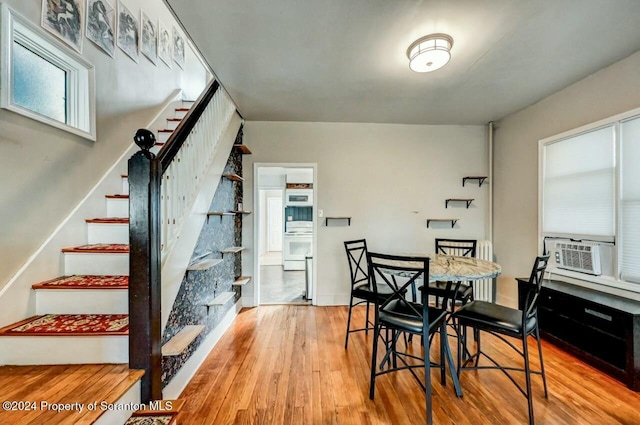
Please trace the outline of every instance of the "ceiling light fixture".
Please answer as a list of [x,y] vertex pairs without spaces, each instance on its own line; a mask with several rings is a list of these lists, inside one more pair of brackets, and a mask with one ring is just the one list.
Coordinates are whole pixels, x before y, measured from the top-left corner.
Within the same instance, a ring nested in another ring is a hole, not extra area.
[[409,65],[410,69],[416,72],[429,72],[437,70],[447,64],[450,59],[450,50],[453,45],[453,41],[452,37],[446,34],[439,33],[428,35],[420,38],[413,42],[407,50],[407,56],[410,62]]

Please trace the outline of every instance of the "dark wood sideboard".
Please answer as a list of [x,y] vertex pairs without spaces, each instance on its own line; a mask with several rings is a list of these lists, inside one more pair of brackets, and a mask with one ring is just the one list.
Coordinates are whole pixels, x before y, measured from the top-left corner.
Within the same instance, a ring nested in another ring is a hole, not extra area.
[[[538,307],[539,324],[542,337],[624,383],[635,391],[640,391],[640,302],[600,292],[555,280],[544,280]],[[523,304],[529,279],[518,278],[519,309]]]

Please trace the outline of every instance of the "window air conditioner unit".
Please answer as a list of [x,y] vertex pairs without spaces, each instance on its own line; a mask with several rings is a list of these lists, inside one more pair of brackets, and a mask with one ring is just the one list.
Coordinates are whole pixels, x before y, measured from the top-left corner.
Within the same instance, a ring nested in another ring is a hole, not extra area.
[[555,242],[555,258],[559,268],[595,275],[602,275],[600,256],[600,247],[597,243],[589,242]]

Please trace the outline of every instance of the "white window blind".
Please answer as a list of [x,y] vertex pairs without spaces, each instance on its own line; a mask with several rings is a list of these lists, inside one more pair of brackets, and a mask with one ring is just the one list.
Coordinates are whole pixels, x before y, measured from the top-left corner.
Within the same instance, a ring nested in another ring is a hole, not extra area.
[[614,126],[612,125],[546,145],[544,153],[543,202],[543,233],[614,238],[615,169]]
[[637,118],[621,123],[621,211],[620,234],[620,279],[640,283],[640,118]]

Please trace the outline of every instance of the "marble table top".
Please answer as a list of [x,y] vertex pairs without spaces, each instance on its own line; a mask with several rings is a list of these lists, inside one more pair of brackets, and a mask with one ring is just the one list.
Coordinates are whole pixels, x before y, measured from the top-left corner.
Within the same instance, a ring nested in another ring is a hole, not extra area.
[[[490,261],[474,258],[437,254],[439,255],[430,254],[422,256],[430,257],[429,272],[429,281],[464,281],[490,279],[498,276],[501,272],[501,266],[496,263]],[[399,271],[389,270],[389,274],[404,275]],[[390,260],[388,264],[394,264]]]

